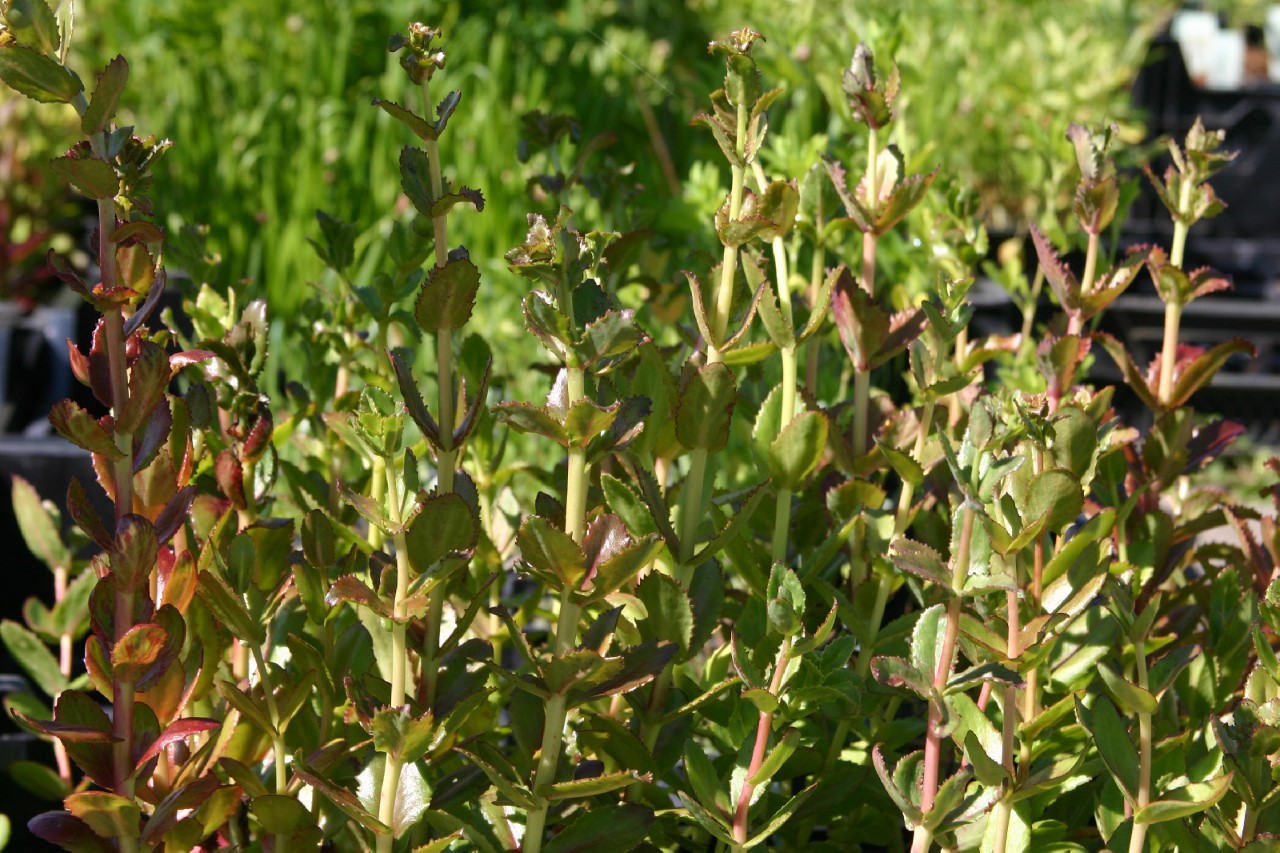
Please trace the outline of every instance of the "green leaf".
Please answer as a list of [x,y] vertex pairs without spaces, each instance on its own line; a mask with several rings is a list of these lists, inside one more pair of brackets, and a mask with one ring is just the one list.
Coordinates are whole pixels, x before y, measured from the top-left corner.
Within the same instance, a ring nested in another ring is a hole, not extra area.
[[732,845],[736,843],[730,830],[728,822],[722,817],[705,807],[685,791],[679,791],[678,795],[690,817],[704,829],[720,841],[728,845]]
[[676,435],[681,444],[688,449],[701,449],[711,453],[719,452],[726,445],[736,397],[736,383],[731,370],[722,363],[711,363],[696,370],[686,371],[681,378],[676,407]]
[[402,762],[415,762],[432,748],[437,737],[434,716],[429,712],[417,717],[408,712],[407,707],[386,707],[376,711],[368,726],[373,739],[374,749],[397,758]]
[[817,782],[803,790],[791,798],[761,826],[757,829],[756,833],[747,840],[744,849],[749,849],[763,843],[776,833],[813,794],[821,783]]
[[1121,342],[1106,333],[1093,333],[1093,340],[1100,342],[1120,369],[1125,381],[1147,408],[1155,412],[1163,411],[1163,407],[1156,397],[1156,393]]
[[946,590],[950,590],[952,583],[952,574],[937,552],[928,546],[905,538],[899,538],[892,545],[890,559],[897,568],[928,581]]
[[[414,826],[423,817],[430,799],[430,791],[420,771],[417,762],[403,765],[396,791],[389,830],[393,836],[398,837]],[[385,756],[378,754],[367,764],[357,777],[359,786],[357,794],[366,811],[370,812],[377,808],[380,801],[381,786],[384,778]]]
[[1158,706],[1157,700],[1149,691],[1128,681],[1116,672],[1106,662],[1098,662],[1098,671],[1107,690],[1123,710],[1130,714],[1154,714]]
[[800,739],[800,730],[796,728],[788,728],[777,741],[755,774],[746,780],[750,785],[757,786],[765,784],[773,777],[786,761],[795,751]]
[[1069,470],[1078,478],[1083,477],[1092,463],[1097,446],[1097,426],[1084,410],[1075,406],[1063,406],[1058,412],[1052,424],[1054,434],[1052,450],[1055,466]]
[[323,794],[350,818],[372,832],[383,834],[390,832],[389,828],[366,811],[356,796],[346,789],[328,782],[323,776],[303,766],[295,765],[292,769],[294,775],[301,781]]
[[1076,520],[1083,506],[1083,492],[1076,476],[1066,469],[1050,469],[1043,472],[1033,480],[1027,495],[1023,518],[1029,521],[1047,517],[1046,531],[1059,531]]
[[226,680],[220,680],[217,684],[217,688],[230,705],[237,709],[246,720],[259,728],[262,732],[270,737],[275,737],[276,729],[270,721],[270,711],[265,702],[265,698],[247,693],[231,682]]
[[464,498],[455,493],[428,496],[422,503],[422,507],[410,524],[405,534],[410,566],[419,574],[425,573],[447,555],[469,555],[475,548],[479,540],[479,520]]
[[10,31],[21,43],[47,55],[55,55],[60,49],[60,34],[56,16],[45,0],[10,0],[5,4],[4,17]]
[[1077,696],[1075,703],[1077,717],[1084,728],[1092,734],[1099,754],[1108,769],[1117,782],[1128,803],[1137,803],[1139,762],[1137,753],[1124,722],[1108,699],[1098,696],[1092,709],[1086,709]]
[[911,636],[911,663],[914,668],[928,677],[932,681],[942,663],[941,659],[946,627],[946,609],[941,603],[928,608],[920,614]]
[[524,560],[535,570],[544,576],[560,582],[564,587],[577,588],[587,574],[587,559],[581,547],[567,534],[543,516],[528,516],[520,527],[516,541]]
[[314,825],[314,819],[310,811],[293,796],[268,794],[253,798],[249,805],[249,811],[267,833],[279,836],[287,836]]
[[47,566],[69,568],[71,563],[71,551],[61,538],[57,510],[53,503],[42,501],[35,489],[28,481],[14,474],[11,496],[14,514],[24,540],[29,550]]
[[825,415],[811,410],[799,414],[785,426],[770,446],[768,459],[770,474],[779,490],[796,490],[807,476],[815,469],[826,448],[828,425]]
[[64,802],[67,811],[87,824],[101,838],[118,838],[138,835],[141,812],[137,804],[132,800],[112,793],[96,791],[88,791],[70,795]]
[[375,98],[372,102],[374,106],[379,107],[407,127],[417,136],[424,141],[438,138],[438,132],[432,124],[409,110],[393,102]]
[[415,305],[414,314],[423,329],[431,333],[461,329],[467,324],[472,314],[480,282],[479,270],[464,253],[458,256],[452,253],[444,267],[432,267],[421,289]]
[[573,347],[583,367],[590,367],[606,359],[615,358],[630,351],[648,340],[648,336],[636,324],[633,310],[611,310],[585,326],[581,333],[579,342]]
[[614,850],[619,851],[633,849],[645,839],[654,817],[650,809],[631,803],[625,803],[595,808],[585,812],[572,823],[544,845],[542,849],[548,853],[590,853],[602,850]]
[[60,802],[71,792],[71,788],[52,768],[38,762],[26,760],[12,762],[8,768],[10,776],[21,788],[37,797],[53,802]]
[[1179,359],[1177,374],[1169,400],[1164,403],[1167,408],[1172,409],[1184,406],[1196,392],[1210,383],[1215,375],[1231,356],[1244,353],[1256,358],[1257,352],[1253,345],[1244,339],[1235,338],[1219,344],[1207,351],[1201,353],[1188,363],[1183,363],[1183,359]]
[[[67,155],[52,160],[50,164],[52,169],[70,182],[75,189],[90,198],[100,200],[113,199],[120,190],[119,178],[115,170],[109,163],[92,156],[81,156]],[[129,286],[133,283],[122,275],[120,285]]]
[[1209,809],[1221,800],[1229,789],[1233,778],[1233,773],[1227,773],[1204,782],[1191,783],[1183,787],[1164,791],[1160,798],[1137,810],[1134,816],[1135,823],[1144,824],[1153,824],[1187,817]]
[[1006,768],[990,757],[981,743],[977,735],[973,730],[968,730],[964,737],[964,755],[974,771],[975,777],[984,785],[992,787],[1005,784],[1009,778],[1009,774]]
[[[771,341],[781,350],[795,348],[795,334],[791,324],[780,310],[773,289],[765,286],[757,305],[757,311]],[[751,269],[751,266],[744,266],[744,269]]]
[[877,440],[876,443],[877,447],[886,460],[903,481],[910,484],[913,488],[917,488],[924,482],[924,469],[910,455]]
[[698,799],[712,807],[720,808],[719,800],[723,798],[722,788],[719,777],[712,762],[702,747],[690,738],[686,741],[683,753],[685,772],[689,782]]
[[481,770],[493,783],[501,795],[518,807],[528,810],[537,810],[542,806],[538,799],[517,780],[503,772],[497,766],[462,748],[457,748],[456,751]]
[[0,79],[16,91],[36,101],[47,103],[71,103],[83,90],[83,84],[73,72],[41,53],[19,44],[11,44],[0,48]]
[[917,780],[922,778],[922,770],[923,752],[916,751],[901,758],[891,773],[887,766],[880,744],[876,744],[872,751],[873,765],[886,791],[906,820],[909,827],[918,826],[924,817],[917,803],[920,787]]
[[627,529],[640,536],[656,532],[656,526],[645,504],[628,484],[606,472],[602,472],[600,476],[601,487],[610,512],[619,516],[625,524]]
[[199,572],[196,592],[215,617],[237,638],[261,646],[265,641],[265,627],[252,618],[242,598],[231,589],[223,579],[214,572],[208,570]]
[[9,652],[47,696],[56,697],[69,686],[67,680],[62,674],[57,661],[47,646],[30,630],[18,623],[11,620],[4,620],[0,625],[0,636]]
[[87,136],[107,129],[116,112],[120,99],[128,78],[128,64],[123,56],[116,55],[97,78],[95,89],[88,108],[82,118],[81,124],[82,130]]
[[540,434],[552,439],[563,447],[569,447],[569,438],[560,419],[546,408],[522,402],[504,402],[491,407],[498,421],[519,432]]
[[592,797],[631,786],[638,780],[637,775],[631,772],[622,771],[564,781],[550,784],[540,792],[551,802],[569,799]]

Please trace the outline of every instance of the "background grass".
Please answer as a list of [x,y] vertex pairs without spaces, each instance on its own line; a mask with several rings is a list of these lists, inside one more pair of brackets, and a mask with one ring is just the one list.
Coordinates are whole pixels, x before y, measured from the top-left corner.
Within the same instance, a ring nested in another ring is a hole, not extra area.
[[[939,184],[973,187],[985,222],[1006,230],[1033,219],[1054,233],[1058,214],[1068,209],[1072,159],[1063,132],[1069,122],[1119,121],[1131,140],[1141,136],[1126,90],[1144,55],[1146,39],[1172,5],[1168,0],[996,0],[978,4],[931,0],[875,3],[821,0],[584,0],[456,0],[426,4],[396,0],[136,0],[126,4],[79,3],[75,55],[87,80],[118,51],[129,58],[132,78],[120,120],[176,142],[159,167],[154,195],[177,243],[183,225],[208,225],[208,247],[221,261],[206,274],[219,286],[268,299],[279,342],[295,331],[296,310],[326,272],[306,238],[318,236],[317,209],[358,225],[356,285],[367,283],[384,259],[391,224],[407,210],[399,194],[398,149],[414,141],[407,130],[369,103],[377,96],[423,108],[385,47],[387,37],[417,19],[442,28],[449,61],[432,94],[460,88],[464,100],[441,144],[446,176],[484,191],[486,211],[454,218],[450,242],[465,244],[483,271],[486,291],[474,327],[489,339],[525,342],[516,301],[521,290],[501,256],[522,240],[528,210],[554,214],[554,199],[530,197],[525,181],[545,160],[517,161],[521,114],[533,109],[576,116],[584,141],[607,131],[617,140],[592,159],[594,171],[622,176],[611,189],[580,187],[570,199],[583,229],[646,226],[657,232],[644,269],[653,281],[677,283],[679,271],[717,248],[710,221],[729,179],[708,132],[688,123],[719,84],[720,63],[706,55],[706,42],[744,24],[764,32],[768,40],[757,52],[766,83],[786,90],[774,107],[765,163],[778,174],[801,175],[826,149],[860,170],[862,134],[850,126],[839,77],[859,39],[901,67],[904,93],[895,138],[914,172],[939,167]],[[897,266],[892,245],[883,248],[890,280],[933,279],[912,251]],[[299,375],[287,347],[277,347],[285,372]],[[916,240],[927,222],[901,238]],[[574,146],[561,146],[571,164]]]

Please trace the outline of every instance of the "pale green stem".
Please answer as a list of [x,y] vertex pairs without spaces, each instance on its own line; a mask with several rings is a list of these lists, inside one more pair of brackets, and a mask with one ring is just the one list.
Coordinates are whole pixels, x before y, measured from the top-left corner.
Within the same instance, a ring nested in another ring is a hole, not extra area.
[[[1167,403],[1172,395],[1174,370],[1176,359],[1180,320],[1183,307],[1180,294],[1173,294],[1173,298],[1166,303],[1163,342],[1157,399],[1163,404]],[[1188,221],[1193,183],[1184,176],[1180,189],[1178,206],[1179,214],[1175,219],[1170,258],[1170,264],[1177,269],[1183,269],[1186,241],[1190,225]]]
[[[273,751],[275,770],[275,794],[286,795],[288,788],[288,777],[285,746],[281,720],[269,675],[267,664],[261,647],[256,643],[251,643],[251,650],[258,670],[270,721],[274,730],[273,735]],[[278,838],[277,843],[283,840]]]
[[[549,699],[545,707],[545,719],[539,758],[533,781],[534,795],[541,797],[545,788],[554,782],[560,754],[562,750],[568,710],[566,696],[558,694]],[[589,482],[584,449],[572,448],[569,453],[565,508],[565,530],[576,542],[581,543],[585,532],[585,507]],[[568,654],[576,645],[580,607],[573,599],[574,589],[567,587],[561,592],[554,653],[558,656]],[[545,804],[528,813],[523,849],[524,853],[540,853],[550,804]],[[585,378],[583,369],[572,367],[567,370],[567,401],[570,405],[585,397]]]
[[[381,456],[373,455],[371,463],[370,498],[377,505],[383,505],[386,492],[386,460]],[[381,549],[385,542],[385,535],[381,527],[375,524],[370,524],[368,528],[367,539],[370,546],[375,549]]]
[[[975,512],[965,503],[961,532],[956,553],[953,557],[955,564],[952,579],[953,594],[947,605],[947,621],[943,644],[932,684],[940,696],[952,674],[960,619],[961,599],[958,594],[968,574]],[[941,722],[940,709],[930,701],[926,735],[920,810],[926,814],[932,809],[938,789],[941,764],[941,738],[937,729]],[[922,827],[917,829],[913,841],[912,853],[924,853],[932,842],[932,833]]]
[[[1011,685],[1005,688],[1002,709],[1003,716],[1002,763],[1012,780],[1015,776],[1014,752],[1016,745],[1016,732],[1018,721],[1016,702],[1016,688]],[[1008,591],[1007,596],[1007,654],[1010,660],[1015,660],[1020,655],[1019,644],[1020,618],[1019,605],[1016,591]],[[1007,843],[1008,832],[1012,811],[1011,791],[1006,794],[995,807],[996,828],[994,853],[1004,853]]]
[[869,415],[870,397],[870,371],[855,370],[854,383],[854,419],[853,448],[855,456],[862,456],[868,452]]
[[[437,462],[438,493],[453,492],[459,449],[452,446],[452,437],[456,424],[453,369],[452,332],[446,329],[437,332],[437,374],[439,426],[442,440],[450,449],[438,451]],[[440,629],[442,624],[446,590],[442,584],[428,594],[428,608],[421,665],[427,707],[434,707],[438,685]],[[424,143],[433,198],[440,198],[444,191],[438,140],[429,138]],[[442,213],[432,217],[434,245],[434,265],[438,270],[448,263],[447,214]],[[431,113],[430,80],[424,80],[421,85],[424,108],[427,115]]]
[[[707,451],[696,448],[691,455],[684,496],[680,507],[678,528],[681,536],[681,559],[675,575],[683,583],[687,583],[693,568],[684,564],[692,557],[698,527],[705,510]],[[709,324],[716,340],[707,342],[707,364],[724,362],[716,343],[725,335],[733,303],[734,285],[738,253],[736,247],[724,246],[720,278]],[[745,170],[741,165],[731,164],[731,185],[729,217],[732,221],[740,217],[745,185]],[[736,151],[739,161],[745,160],[746,127],[749,115],[744,103],[737,106],[737,130]]]
[[[806,371],[805,386],[810,395],[816,399],[818,392],[818,364],[820,352],[819,336],[815,336],[805,343],[806,355]],[[820,244],[814,248],[811,266],[809,287],[811,310],[820,311],[823,307],[816,304],[824,274],[825,254],[824,247]],[[824,224],[820,192],[815,217],[815,224],[820,234]]]
[[[407,683],[406,600],[408,591],[410,570],[404,532],[393,534],[396,556],[396,588],[393,603],[391,677],[389,705],[399,707],[406,704]],[[392,825],[403,761],[389,753],[386,755],[379,802],[378,819],[388,826]],[[398,528],[403,520],[401,485],[394,459],[385,468],[387,487],[386,509],[392,525]],[[396,839],[391,832],[377,835],[377,853],[390,853]]]
[[[1139,777],[1135,811],[1139,811],[1150,803],[1152,790],[1152,757],[1153,737],[1152,714],[1139,712],[1138,716],[1139,730]],[[1148,689],[1148,671],[1145,652],[1145,641],[1140,639],[1134,642],[1135,659],[1138,684],[1144,691]],[[1130,838],[1129,853],[1139,853],[1144,850],[1148,824],[1134,820]]]
[[[59,670],[65,679],[70,680],[72,673],[72,644],[74,636],[73,630],[63,631],[59,638]],[[52,741],[60,778],[70,786],[73,781],[70,760],[64,743],[56,738]],[[55,603],[61,603],[66,594],[68,573],[67,566],[54,566],[54,590]]]
[[[798,360],[795,345],[781,349],[782,371],[780,427],[785,428],[795,418],[797,405]],[[785,244],[781,236],[775,236],[771,243],[774,260],[779,310],[787,326],[794,329],[790,288],[789,267]],[[791,489],[780,489],[778,493],[772,544],[772,561],[777,562],[784,561],[787,555],[792,493]],[[761,195],[767,190],[768,182],[761,165],[757,161],[752,163],[752,170]]]
[[[1079,290],[1082,295],[1087,295],[1092,290],[1096,272],[1099,249],[1099,234],[1090,233],[1088,241],[1084,271]],[[1069,312],[1067,334],[1075,336],[1081,334],[1083,329],[1083,313],[1078,310]]]
[[[931,429],[937,401],[932,397],[928,397],[924,405],[912,458],[918,463],[922,465],[927,442]],[[909,481],[903,480],[899,501],[895,517],[894,534],[898,536],[905,534],[910,518],[910,511],[914,496],[914,487]]]

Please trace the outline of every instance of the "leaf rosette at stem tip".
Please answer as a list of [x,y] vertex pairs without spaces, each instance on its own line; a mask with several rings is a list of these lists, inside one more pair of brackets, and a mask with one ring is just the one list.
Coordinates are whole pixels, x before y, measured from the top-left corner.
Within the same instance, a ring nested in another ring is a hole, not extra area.
[[896,63],[892,67],[886,80],[878,80],[876,73],[873,53],[865,43],[858,43],[850,65],[842,74],[842,86],[854,119],[876,130],[886,127],[893,120],[893,105],[899,93],[900,77]]
[[1095,131],[1073,122],[1067,129],[1067,138],[1073,144],[1081,176],[1074,196],[1074,209],[1082,229],[1091,235],[1098,235],[1112,222],[1119,202],[1120,191],[1114,161],[1109,155],[1110,142],[1119,129],[1113,123]]
[[444,49],[432,49],[432,42],[441,34],[440,30],[418,22],[408,24],[407,34],[394,34],[388,40],[388,51],[394,53],[398,52],[402,54],[399,60],[401,66],[415,84],[420,84],[431,79],[435,71],[444,67],[446,60]]

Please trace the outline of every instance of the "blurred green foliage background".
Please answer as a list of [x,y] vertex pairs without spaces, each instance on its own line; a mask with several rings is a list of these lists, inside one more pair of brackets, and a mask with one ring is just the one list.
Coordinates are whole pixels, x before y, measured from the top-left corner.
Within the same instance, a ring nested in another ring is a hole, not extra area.
[[[1129,139],[1141,137],[1126,89],[1144,56],[1146,41],[1172,8],[1168,0],[911,0],[855,3],[850,0],[620,0],[408,2],[397,0],[147,0],[110,4],[77,2],[76,51],[87,80],[118,51],[128,56],[133,74],[121,120],[176,142],[159,169],[154,196],[175,235],[185,225],[208,225],[208,249],[222,259],[209,275],[250,295],[267,295],[275,319],[286,321],[324,272],[306,238],[317,235],[317,209],[359,226],[358,267],[368,276],[381,260],[391,223],[408,212],[399,197],[397,154],[409,133],[369,101],[416,98],[385,47],[387,37],[415,19],[443,28],[449,60],[439,88],[462,89],[463,103],[442,146],[446,175],[486,194],[486,211],[466,218],[452,237],[468,246],[495,292],[491,316],[478,316],[481,328],[500,335],[518,321],[502,254],[522,239],[527,210],[552,211],[554,200],[531,195],[525,181],[546,159],[517,160],[522,112],[569,113],[581,123],[580,146],[600,133],[617,134],[614,142],[592,158],[588,173],[622,175],[620,182],[585,183],[571,198],[583,228],[652,227],[660,251],[648,259],[654,278],[672,280],[691,253],[713,249],[714,233],[707,225],[729,182],[709,134],[688,124],[691,116],[706,108],[720,65],[705,54],[709,39],[748,24],[769,39],[757,52],[767,85],[786,89],[775,107],[766,163],[773,173],[798,176],[828,149],[856,168],[862,139],[840,108],[839,77],[859,39],[900,65],[903,81],[902,119],[896,138],[913,172],[938,166],[942,188],[952,181],[975,190],[977,209],[989,225],[1008,230],[1029,219],[1051,228],[1068,201],[1070,154],[1062,133],[1069,122],[1118,121]],[[34,132],[34,112],[22,111],[19,133]],[[571,165],[575,146],[564,144],[561,153]]]

